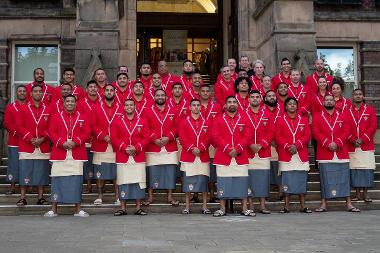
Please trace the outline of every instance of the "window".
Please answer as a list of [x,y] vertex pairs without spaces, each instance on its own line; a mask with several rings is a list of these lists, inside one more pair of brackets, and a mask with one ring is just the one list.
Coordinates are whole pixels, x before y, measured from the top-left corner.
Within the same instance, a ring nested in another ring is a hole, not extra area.
[[217,13],[217,7],[218,5],[216,0],[189,0],[185,1],[181,0],[165,0],[161,1],[153,0],[137,0],[137,12],[164,12],[169,13],[167,12],[188,13]]
[[15,89],[18,85],[23,84],[29,83],[33,81],[33,70],[38,67],[44,68],[45,74],[45,83],[55,86],[59,84],[60,77],[59,68],[59,46],[56,44],[23,44],[15,43],[13,47],[12,86],[12,98],[16,97],[15,96]]
[[362,0],[317,0],[315,1],[317,4],[326,5],[360,5],[362,4]]
[[328,73],[334,76],[339,76],[343,78],[346,84],[344,91],[344,97],[350,97],[352,93],[353,89],[357,88],[357,68],[356,51],[356,47],[352,46],[350,47],[318,47],[317,50],[318,57],[324,59],[326,64],[326,69]]

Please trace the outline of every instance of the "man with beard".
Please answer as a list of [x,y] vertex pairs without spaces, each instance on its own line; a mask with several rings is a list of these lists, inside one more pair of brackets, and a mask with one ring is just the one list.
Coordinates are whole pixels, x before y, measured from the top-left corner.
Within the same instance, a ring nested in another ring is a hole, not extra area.
[[152,70],[150,64],[148,63],[143,63],[140,68],[140,74],[139,78],[136,79],[142,83],[143,83],[144,87],[144,92],[147,92],[151,84],[152,78],[151,74]]
[[252,90],[249,94],[250,107],[244,112],[249,121],[249,127],[252,131],[253,135],[250,139],[248,145],[249,146],[248,151],[249,164],[248,168],[249,180],[249,188],[250,192],[249,197],[250,210],[254,210],[252,199],[256,197],[259,198],[260,204],[260,212],[264,214],[269,214],[270,212],[265,205],[265,198],[269,198],[270,182],[270,172],[271,144],[274,138],[275,130],[273,123],[272,113],[264,109],[264,106],[261,106],[262,98],[259,90]]
[[[237,79],[238,75],[236,67],[237,67],[236,59],[232,58],[230,58],[227,60],[227,64],[230,68],[231,78],[235,81]],[[222,74],[220,73],[219,72],[217,79],[218,80],[222,78]]]
[[183,74],[180,76],[180,80],[183,86],[184,91],[186,92],[192,85],[192,75],[194,72],[194,68],[193,63],[189,60],[185,60],[183,63]]
[[326,79],[328,86],[328,90],[331,90],[332,81],[334,77],[325,72],[325,64],[323,59],[316,59],[314,63],[315,68],[315,72],[311,75],[307,76],[305,85],[312,94],[316,94],[316,93],[318,89],[318,81],[319,77],[324,76]]
[[189,108],[188,103],[188,102],[185,98],[183,93],[184,93],[183,85],[180,83],[174,83],[172,89],[172,96],[168,101],[168,105],[173,108],[175,109],[177,117],[180,118],[185,118],[188,113]]
[[116,117],[120,117],[123,108],[115,100],[115,88],[110,84],[105,86],[104,95],[104,100],[95,110],[95,121],[92,129],[94,136],[91,148],[91,150],[94,154],[93,158],[94,170],[94,174],[97,180],[98,197],[94,202],[95,205],[101,205],[103,202],[103,189],[104,191],[105,180],[113,180],[115,191],[115,202],[118,202],[118,193],[116,183],[116,172],[115,153],[112,148],[110,138],[110,130],[112,123]]
[[249,77],[255,74],[253,69],[251,68],[250,63],[248,56],[245,55],[240,57],[239,65],[239,69],[241,70],[245,70],[247,73],[247,74]]
[[61,95],[59,99],[58,96],[55,102],[51,104],[51,114],[54,115],[54,114],[62,112],[62,111],[64,108],[64,98],[67,96],[72,94],[72,86],[68,83],[64,83],[66,84],[62,84],[60,87],[59,86]]
[[65,84],[69,84],[71,87],[72,92],[70,93],[73,95],[77,98],[77,101],[82,100],[84,95],[84,91],[83,89],[80,85],[76,84],[75,79],[75,70],[72,68],[65,68],[63,72],[62,79],[63,77],[63,84],[55,88],[55,100],[60,100],[61,98],[61,93],[62,85]]
[[144,205],[148,205],[153,202],[153,189],[164,189],[168,190],[167,201],[170,204],[175,206],[179,205],[179,201],[173,199],[173,191],[176,187],[176,174],[178,161],[177,146],[176,142],[178,122],[176,115],[176,111],[173,107],[169,106],[166,100],[167,97],[164,90],[157,90],[155,93],[155,103],[147,111],[146,115],[151,133],[150,137],[151,141],[147,146],[146,151],[146,162],[149,188],[148,193],[148,198]]
[[144,96],[144,84],[140,81],[135,81],[133,84],[131,94],[128,98],[132,99],[135,103],[135,112],[138,118],[139,117],[144,117],[146,114],[147,109],[151,106],[151,104],[148,100],[148,98]]
[[220,104],[221,106],[225,105],[225,101],[228,96],[233,96],[235,92],[234,91],[234,81],[231,77],[231,74],[229,66],[223,66],[220,70],[222,77],[221,79],[217,80],[214,86],[214,95],[216,102]]
[[[351,188],[352,186],[356,191],[356,200],[363,200],[366,202],[372,202],[367,193],[368,189],[369,188],[374,186],[374,171],[376,167],[374,151],[375,150],[374,139],[377,127],[377,123],[376,112],[374,108],[364,103],[363,91],[360,89],[354,89],[352,96],[352,105],[349,111],[348,116],[351,128],[350,135],[348,141],[348,148],[350,160]],[[360,191],[362,190],[362,197]]]
[[283,82],[289,85],[291,84],[290,74],[291,74],[290,72],[292,68],[290,61],[288,58],[283,58],[281,61],[281,71],[276,75],[272,77],[272,90],[277,90],[279,83]]
[[154,94],[156,90],[161,89],[162,89],[162,80],[160,74],[156,73],[152,75],[152,81],[150,86],[147,92],[146,91],[146,96],[150,104],[153,104],[154,102]]
[[117,102],[121,105],[123,105],[125,100],[127,99],[130,94],[130,83],[128,79],[128,74],[123,72],[117,75],[117,79],[115,89],[115,95]]
[[220,200],[220,209],[214,212],[215,217],[226,216],[226,200],[231,199],[240,199],[242,202],[242,215],[247,216],[253,216],[256,214],[251,210],[247,209],[248,183],[248,162],[247,147],[250,134],[248,119],[238,112],[238,104],[236,98],[233,96],[228,96],[225,104],[226,112],[216,117],[213,123],[212,137],[216,145],[216,151],[214,161],[215,166],[216,164],[217,180],[217,189],[218,197]]
[[27,205],[25,197],[26,186],[37,186],[38,190],[38,200],[37,205],[45,205],[49,203],[43,197],[43,186],[48,185],[49,183],[49,159],[51,148],[48,139],[47,131],[50,117],[50,112],[49,107],[42,102],[44,92],[42,86],[35,83],[31,89],[31,101],[21,106],[19,116],[16,120],[16,129],[19,139],[19,181],[21,193],[17,206],[23,206]]
[[26,96],[27,94],[25,85],[19,85],[16,90],[16,101],[7,105],[4,112],[4,126],[8,133],[8,158],[7,175],[7,179],[11,185],[9,191],[6,192],[7,195],[14,194],[15,192],[15,184],[19,182],[19,147],[19,140],[16,127],[16,120],[20,115],[21,106],[26,103]]
[[309,91],[301,82],[301,76],[300,71],[296,69],[292,69],[291,72],[291,84],[289,84],[288,89],[288,94],[292,97],[296,98],[298,102],[298,110],[303,116],[307,117],[311,110],[310,108],[311,106],[310,102],[311,102]]
[[169,95],[173,94],[172,93],[171,88],[172,90],[172,85],[176,82],[181,82],[180,78],[174,74],[169,72],[169,70],[166,61],[163,60],[158,62],[158,73],[161,77],[162,81],[162,89]]
[[35,68],[33,72],[33,77],[34,81],[33,82],[26,85],[27,95],[27,101],[32,101],[31,92],[33,86],[36,85],[40,85],[43,89],[42,98],[41,102],[48,106],[52,101],[55,93],[55,88],[49,85],[45,84],[44,79],[44,70],[41,68]]
[[314,138],[317,142],[317,148],[316,159],[319,165],[321,190],[321,206],[314,211],[319,212],[327,212],[327,200],[337,198],[345,198],[346,200],[347,211],[352,212],[360,212],[360,210],[352,205],[350,195],[350,180],[349,159],[347,143],[347,140],[350,134],[350,122],[346,120],[347,115],[338,112],[335,108],[335,104],[334,97],[329,94],[324,96],[324,105],[325,109],[321,112],[313,115],[313,122],[312,126]]
[[192,85],[185,94],[184,93],[186,99],[189,101],[193,99],[199,99],[200,97],[199,92],[200,94],[200,88],[203,83],[201,74],[199,73],[193,73],[192,76]]
[[252,81],[252,90],[261,90],[263,85],[262,86],[262,81],[264,74],[265,66],[263,61],[261,60],[256,60],[253,64],[254,68],[254,72],[255,74],[250,77]]
[[105,88],[106,87],[108,83],[107,81],[107,77],[106,72],[101,68],[97,68],[99,69],[95,70],[93,77],[97,84],[97,90],[99,95],[103,100],[104,96],[104,92]]
[[56,114],[52,117],[48,131],[50,137],[52,141],[52,151],[50,159],[52,163],[51,176],[51,195],[52,209],[43,215],[46,217],[56,217],[58,214],[58,203],[75,204],[75,211],[74,216],[79,217],[87,217],[90,215],[81,209],[81,205],[83,181],[83,164],[87,159],[85,144],[86,140],[89,139],[91,130],[85,115],[80,113],[76,108],[76,97],[70,94],[64,98],[64,110]]
[[252,81],[248,78],[240,77],[238,78],[237,78],[234,84],[235,86],[235,91],[236,95],[235,96],[237,100],[239,106],[238,109],[240,111],[245,111],[250,106],[249,97],[249,90],[250,92],[252,85]]

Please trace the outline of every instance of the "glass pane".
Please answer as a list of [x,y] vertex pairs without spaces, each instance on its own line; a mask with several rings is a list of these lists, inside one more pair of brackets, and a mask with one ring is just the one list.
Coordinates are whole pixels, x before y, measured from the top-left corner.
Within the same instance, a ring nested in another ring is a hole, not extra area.
[[160,12],[193,13],[217,13],[217,0],[186,0],[188,1],[180,0],[167,0],[163,1],[151,0],[137,0],[137,12]]
[[210,39],[208,38],[194,38],[194,43],[197,43],[210,44]]
[[33,70],[38,67],[44,68],[45,72],[45,82],[50,82],[57,83],[58,73],[58,46],[37,46],[19,45],[15,45],[15,61],[14,78],[15,82],[24,81],[33,81]]

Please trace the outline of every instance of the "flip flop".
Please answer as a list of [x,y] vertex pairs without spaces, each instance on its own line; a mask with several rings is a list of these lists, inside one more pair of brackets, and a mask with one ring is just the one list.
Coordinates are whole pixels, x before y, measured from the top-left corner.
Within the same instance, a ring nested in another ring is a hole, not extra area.
[[307,213],[308,214],[312,213],[312,212],[309,208],[305,207],[305,208],[299,210],[299,212],[303,213]]
[[98,198],[94,201],[94,205],[99,205],[97,206],[102,205],[102,199]]
[[352,207],[347,210],[349,212],[359,213],[360,211],[361,210],[355,207]]
[[119,210],[115,212],[114,215],[115,216],[122,216],[127,215],[127,212],[123,210]]
[[319,213],[323,212],[327,212],[327,209],[324,207],[320,207],[314,210],[314,211]]
[[145,210],[140,209],[138,210],[134,213],[134,215],[138,215],[143,216],[147,215],[147,212],[143,211]]
[[171,204],[173,206],[179,206],[180,202],[177,200],[172,200],[167,202],[169,203],[167,204]]
[[364,202],[369,203],[373,202],[372,201],[372,199],[367,197],[368,198],[364,198]]

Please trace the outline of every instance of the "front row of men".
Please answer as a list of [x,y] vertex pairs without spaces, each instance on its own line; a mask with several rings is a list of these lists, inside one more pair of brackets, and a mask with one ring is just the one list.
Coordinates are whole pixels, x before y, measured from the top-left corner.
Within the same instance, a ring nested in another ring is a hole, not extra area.
[[[216,171],[217,196],[220,200],[220,209],[214,212],[214,216],[225,216],[227,199],[238,199],[242,200],[242,215],[255,216],[251,198],[260,198],[260,213],[267,214],[271,212],[265,207],[265,199],[269,197],[272,158],[278,156],[281,191],[286,198],[281,213],[289,213],[289,195],[299,195],[301,212],[308,213],[312,211],[305,206],[309,166],[308,144],[313,136],[317,143],[316,159],[319,163],[321,188],[321,205],[317,212],[327,212],[327,199],[346,197],[347,210],[353,212],[361,211],[352,205],[350,197],[350,187],[372,187],[375,166],[374,147],[373,139],[376,129],[376,116],[373,108],[363,103],[363,92],[358,89],[353,92],[353,106],[344,114],[334,109],[334,99],[331,94],[324,97],[324,110],[313,117],[312,126],[298,111],[298,101],[292,97],[286,98],[283,109],[276,104],[273,90],[266,93],[265,100],[270,102],[263,106],[260,91],[252,90],[249,95],[250,107],[246,110],[238,110],[238,102],[235,96],[227,97],[223,112],[212,111],[215,104],[196,99],[190,100],[188,113],[180,118],[174,107],[169,105],[165,91],[158,88],[154,94],[154,102],[140,118],[135,100],[127,98],[122,109],[117,103],[112,103],[114,87],[108,84],[105,90],[105,101],[92,107],[86,99],[81,105],[72,94],[63,99],[63,110],[50,116],[50,109],[42,103],[42,87],[36,84],[31,91],[32,102],[22,104],[17,102],[12,105],[19,114],[15,121],[15,134],[19,137],[18,150],[9,145],[10,154],[19,152],[19,159],[10,159],[10,164],[19,162],[19,179],[21,194],[18,206],[26,205],[25,192],[27,186],[38,186],[38,203],[43,205],[47,202],[43,197],[43,186],[49,183],[49,159],[52,163],[51,174],[51,194],[52,210],[44,215],[51,217],[57,216],[57,203],[70,203],[76,205],[75,216],[87,217],[88,213],[80,209],[83,178],[83,167],[88,158],[86,143],[92,141],[94,173],[98,179],[115,180],[117,199],[121,200],[121,208],[115,215],[126,215],[126,200],[136,200],[136,215],[147,215],[141,207],[145,194],[145,189],[149,187],[147,204],[153,202],[153,189],[168,189],[168,203],[175,205],[179,202],[173,199],[172,192],[176,185],[177,164],[179,160],[183,178],[182,190],[186,193],[186,203],[182,213],[190,214],[190,192],[201,192],[203,196],[202,214],[211,214],[207,206],[207,196],[209,180]],[[99,181],[99,197],[94,204],[101,204],[104,181]],[[18,98],[25,98],[25,90],[21,86],[17,91]],[[210,166],[210,157],[213,157],[214,166]],[[177,150],[177,138],[181,148]]]

